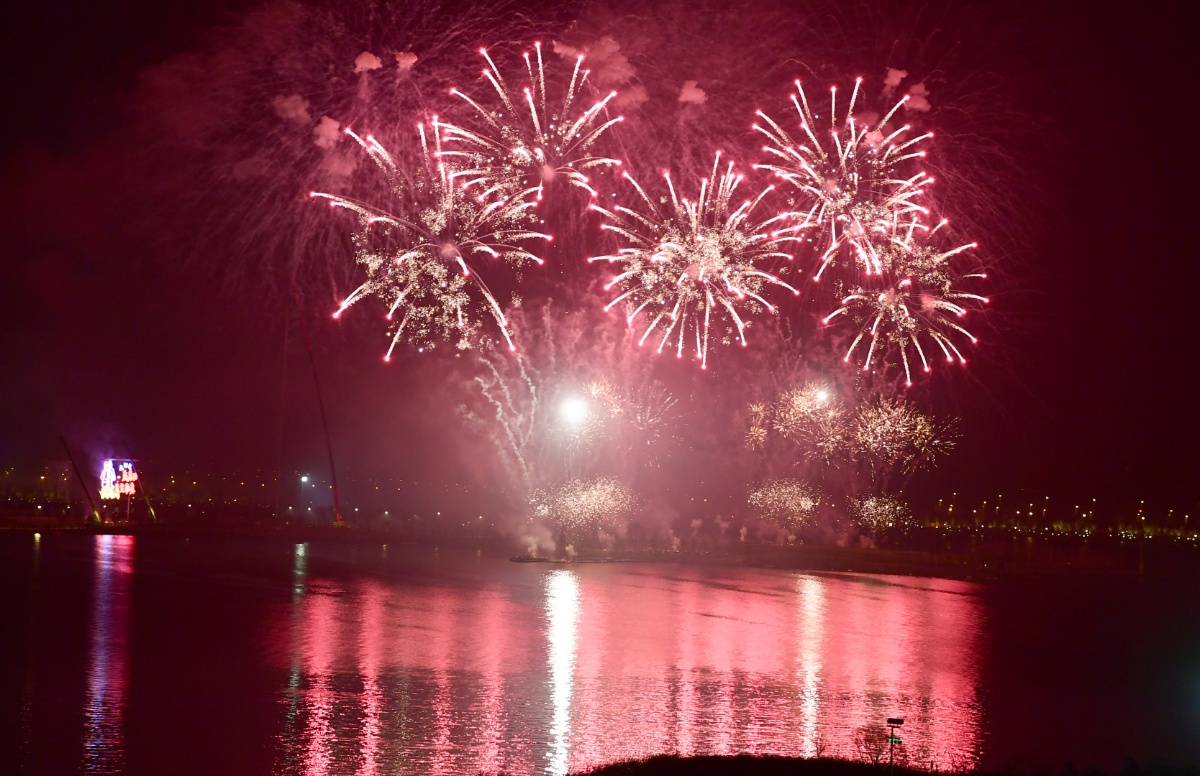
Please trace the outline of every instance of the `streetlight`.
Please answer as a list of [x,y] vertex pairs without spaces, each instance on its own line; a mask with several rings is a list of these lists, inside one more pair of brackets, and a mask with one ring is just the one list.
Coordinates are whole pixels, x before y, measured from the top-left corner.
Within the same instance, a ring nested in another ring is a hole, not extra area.
[[889,748],[889,767],[891,776],[894,776],[894,744],[901,743],[901,739],[895,735],[895,728],[902,726],[904,721],[903,718],[888,718],[887,723],[890,729],[888,738]]
[[307,475],[302,475],[300,479],[299,496],[300,494],[299,511],[304,512],[304,489],[309,479]]

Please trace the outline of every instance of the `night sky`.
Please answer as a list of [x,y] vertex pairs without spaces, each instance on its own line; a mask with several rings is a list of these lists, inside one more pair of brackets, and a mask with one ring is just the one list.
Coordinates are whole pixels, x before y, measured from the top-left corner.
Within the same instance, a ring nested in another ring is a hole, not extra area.
[[[188,114],[195,104],[169,91],[160,76],[196,51],[220,48],[217,26],[235,23],[252,4],[155,3],[126,0],[102,5],[52,2],[8,4],[1,10],[4,121],[0,125],[0,463],[29,468],[61,457],[60,434],[93,457],[116,452],[150,463],[154,469],[268,477],[324,467],[324,439],[299,318],[310,331],[341,475],[359,483],[386,476],[428,482],[470,478],[470,437],[456,416],[443,362],[409,354],[384,366],[380,330],[351,314],[336,323],[324,315],[336,301],[320,280],[307,280],[301,314],[285,295],[287,268],[219,236],[228,225],[193,206],[208,193],[188,188],[207,185],[155,144],[156,133],[216,118]],[[1012,84],[1032,129],[1015,141],[1028,180],[1003,180],[994,195],[1032,202],[996,264],[986,336],[963,375],[935,376],[930,398],[937,410],[962,417],[959,449],[941,467],[913,482],[920,495],[1018,493],[1072,500],[1099,497],[1112,506],[1145,500],[1154,509],[1197,509],[1200,501],[1200,419],[1192,295],[1197,285],[1195,227],[1196,24],[1184,3],[1009,3],[1007,35],[1021,38],[994,66]],[[736,379],[737,355],[717,352],[712,370],[671,370],[677,394],[687,396],[694,381]],[[305,207],[301,195],[295,203],[246,201],[246,208]],[[253,128],[230,127],[228,137],[241,137]],[[720,475],[693,472],[691,476],[717,483]]]

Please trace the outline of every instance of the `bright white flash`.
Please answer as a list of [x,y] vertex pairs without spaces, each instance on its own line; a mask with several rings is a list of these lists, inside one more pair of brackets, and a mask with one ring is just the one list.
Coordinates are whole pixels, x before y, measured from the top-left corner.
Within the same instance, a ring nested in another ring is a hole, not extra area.
[[572,396],[564,400],[561,406],[561,412],[564,422],[571,427],[581,427],[586,421],[589,414],[589,410],[588,403],[582,397]]

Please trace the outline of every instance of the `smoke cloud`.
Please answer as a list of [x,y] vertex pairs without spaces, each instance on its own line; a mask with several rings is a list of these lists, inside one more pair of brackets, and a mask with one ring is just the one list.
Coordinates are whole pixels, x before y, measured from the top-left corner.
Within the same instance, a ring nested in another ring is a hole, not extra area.
[[409,52],[396,52],[395,57],[398,70],[405,73],[409,72],[416,64],[418,57],[415,53]]
[[678,97],[678,102],[682,104],[695,104],[700,105],[706,102],[707,96],[704,90],[698,87],[696,80],[688,80],[683,84]]
[[313,130],[314,144],[323,149],[329,150],[335,147],[341,138],[340,126],[339,122],[328,116],[323,116]]
[[380,69],[383,65],[382,61],[379,57],[368,51],[364,51],[355,58],[355,73],[361,73],[367,71]]
[[909,98],[905,105],[906,109],[910,111],[923,113],[931,110],[931,105],[927,98],[929,93],[923,81],[913,86],[909,91]]
[[302,126],[310,123],[309,102],[296,93],[288,96],[278,95],[273,99],[273,106],[276,113],[280,118]]

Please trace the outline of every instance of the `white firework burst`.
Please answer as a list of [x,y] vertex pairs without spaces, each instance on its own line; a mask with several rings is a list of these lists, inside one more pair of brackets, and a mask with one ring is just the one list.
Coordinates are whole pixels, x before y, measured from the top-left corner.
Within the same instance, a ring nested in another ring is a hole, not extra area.
[[348,296],[334,314],[335,318],[361,298],[377,296],[388,306],[387,321],[394,321],[386,360],[401,339],[406,339],[422,348],[432,348],[441,340],[453,340],[460,349],[472,347],[480,326],[481,312],[493,318],[509,347],[514,348],[504,310],[483,279],[482,272],[543,261],[524,247],[530,240],[551,238],[528,227],[530,204],[515,197],[484,201],[465,192],[439,158],[436,119],[432,133],[419,126],[421,160],[414,172],[401,167],[373,136],[362,137],[346,129],[388,178],[394,201],[386,208],[334,194],[312,192],[311,197],[327,199],[331,206],[350,210],[358,216],[359,229],[353,237],[356,261],[366,269],[367,279]]
[[510,88],[485,48],[480,50],[488,65],[483,74],[500,102],[489,108],[456,88],[451,91],[471,106],[478,121],[474,128],[448,123],[440,124],[447,143],[454,144],[441,152],[456,168],[452,175],[471,187],[478,187],[483,198],[532,195],[540,201],[546,186],[557,178],[597,196],[587,173],[592,169],[620,165],[618,160],[595,153],[597,140],[623,117],[607,118],[606,108],[617,92],[612,92],[582,111],[578,104],[589,74],[582,67],[584,56],[577,57],[571,76],[559,99],[549,97],[541,44],[535,45],[535,57],[524,55],[528,84],[518,94]]
[[695,355],[705,368],[714,315],[724,313],[730,320],[720,335],[721,342],[746,344],[747,312],[775,312],[776,307],[763,297],[768,286],[777,286],[798,294],[797,288],[763,268],[766,264],[794,259],[788,248],[800,238],[778,228],[790,214],[756,215],[771,187],[735,205],[734,198],[742,179],[731,162],[721,173],[719,152],[714,159],[711,177],[702,181],[696,201],[679,197],[668,173],[664,175],[670,196],[657,202],[629,175],[625,176],[640,197],[642,208],[592,206],[609,220],[603,226],[627,244],[615,253],[588,259],[619,264],[619,272],[604,288],[620,290],[606,308],[625,302],[630,323],[642,314],[649,320],[638,345],[659,331],[657,351],[661,352],[674,338],[676,354],[681,358],[689,339],[694,341]]

